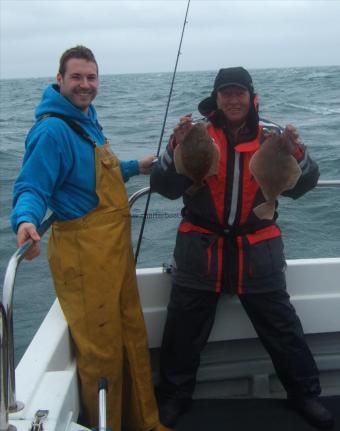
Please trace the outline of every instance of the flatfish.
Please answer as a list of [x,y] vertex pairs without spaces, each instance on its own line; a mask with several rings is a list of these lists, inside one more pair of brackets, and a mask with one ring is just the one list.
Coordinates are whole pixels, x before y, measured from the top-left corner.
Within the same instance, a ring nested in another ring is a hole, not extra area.
[[277,198],[281,193],[294,187],[301,175],[301,170],[295,158],[289,152],[285,143],[285,139],[282,135],[272,134],[265,139],[260,148],[252,157],[249,164],[250,171],[259,185],[262,191],[266,201],[253,209],[257,217],[261,219],[272,219],[275,211],[275,202]]
[[220,155],[218,147],[211,136],[210,136],[204,123],[196,123],[193,126],[185,137],[182,143],[176,146],[174,153],[174,162],[177,173],[184,175],[191,179],[193,182],[192,186],[187,191],[187,193],[192,194],[204,185],[204,179],[209,176],[217,174]]

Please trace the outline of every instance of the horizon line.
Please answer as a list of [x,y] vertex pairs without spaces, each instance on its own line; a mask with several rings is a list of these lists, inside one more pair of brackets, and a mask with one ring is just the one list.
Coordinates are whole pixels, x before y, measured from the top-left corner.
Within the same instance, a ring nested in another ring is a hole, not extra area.
[[[299,66],[282,66],[272,67],[274,66],[266,67],[247,67],[250,71],[257,70],[285,69],[291,69],[314,68],[319,68],[340,67],[340,64],[335,64],[331,65],[321,65]],[[135,75],[158,74],[170,74],[174,71],[156,71],[154,72],[129,72],[105,73],[100,73],[99,76],[128,75]],[[0,73],[0,81],[13,80],[41,79],[55,79],[55,76],[31,76],[23,77],[25,76],[9,77],[1,77]],[[177,70],[176,74],[183,73],[188,73],[192,72],[196,73],[209,72],[216,72],[219,68],[217,69],[212,69],[190,70],[192,69],[184,70]]]

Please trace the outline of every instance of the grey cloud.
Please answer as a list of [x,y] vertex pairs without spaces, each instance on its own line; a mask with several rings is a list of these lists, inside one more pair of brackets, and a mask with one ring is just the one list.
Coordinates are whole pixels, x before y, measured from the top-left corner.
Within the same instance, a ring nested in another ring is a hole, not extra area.
[[[171,71],[174,64],[187,2],[179,0],[130,1],[94,0],[33,0],[1,0],[1,50],[0,77],[5,78],[16,77],[51,76],[55,74],[59,57],[66,48],[80,43],[89,46],[95,53],[102,73],[148,72]],[[249,68],[339,64],[338,45],[340,38],[340,2],[329,0],[320,1],[282,0],[263,1],[253,0],[223,1],[207,0],[192,0],[179,65],[179,70],[212,70],[227,64],[242,64]]]

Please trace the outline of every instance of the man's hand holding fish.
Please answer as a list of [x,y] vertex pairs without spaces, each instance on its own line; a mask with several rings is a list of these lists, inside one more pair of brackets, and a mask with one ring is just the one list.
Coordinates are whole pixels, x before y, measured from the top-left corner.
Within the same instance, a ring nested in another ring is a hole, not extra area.
[[190,113],[180,118],[179,122],[175,127],[173,132],[173,136],[174,138],[172,142],[174,147],[177,145],[182,143],[184,139],[192,128],[193,127],[192,114]]
[[282,135],[283,141],[282,140],[283,143],[286,147],[289,154],[294,155],[299,148],[300,148],[302,144],[299,135],[298,130],[292,125],[288,124],[283,131]]

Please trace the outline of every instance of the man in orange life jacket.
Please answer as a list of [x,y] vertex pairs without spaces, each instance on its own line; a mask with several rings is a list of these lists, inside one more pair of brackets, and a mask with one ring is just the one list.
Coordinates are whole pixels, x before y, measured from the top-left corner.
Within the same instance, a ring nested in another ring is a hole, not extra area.
[[[258,150],[264,132],[259,123],[256,98],[251,77],[243,67],[220,69],[215,79],[213,93],[199,104],[198,109],[208,120],[208,130],[220,149],[219,174],[207,178],[205,185],[192,196],[185,193],[192,183],[190,179],[176,173],[173,160],[174,147],[180,144],[192,126],[191,115],[182,117],[164,153],[154,165],[151,175],[151,186],[153,190],[171,199],[184,196],[183,218],[179,226],[174,254],[173,283],[161,350],[160,381],[158,396],[161,422],[168,427],[174,426],[180,414],[189,408],[195,385],[197,371],[200,361],[200,354],[207,341],[213,325],[216,307],[221,291],[237,294],[260,339],[270,355],[276,371],[286,391],[290,405],[308,421],[319,428],[330,428],[333,424],[333,416],[317,399],[321,391],[316,363],[304,339],[303,328],[286,292],[285,269],[285,260],[280,229],[276,224],[277,212],[271,220],[259,220],[252,209],[266,200],[257,183],[251,179],[249,168],[250,157]],[[297,199],[315,186],[319,176],[318,166],[309,156],[293,126],[286,126],[283,135],[290,152],[297,160],[303,172],[295,187],[282,194]]]

